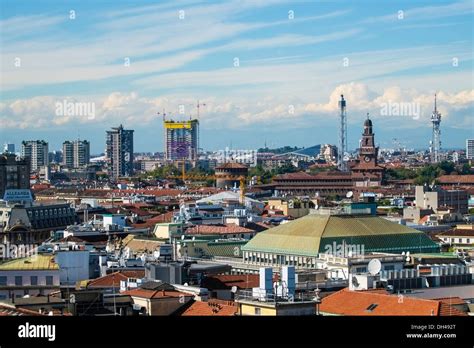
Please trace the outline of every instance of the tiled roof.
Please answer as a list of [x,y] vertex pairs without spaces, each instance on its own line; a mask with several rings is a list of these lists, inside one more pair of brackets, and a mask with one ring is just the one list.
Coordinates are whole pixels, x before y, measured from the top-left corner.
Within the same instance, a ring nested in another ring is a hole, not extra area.
[[6,271],[29,270],[59,270],[59,267],[57,263],[55,263],[53,255],[34,255],[34,256],[26,258],[15,259],[1,263],[0,266],[0,270]]
[[152,252],[158,250],[162,244],[165,244],[163,242],[156,240],[144,239],[136,238],[137,237],[129,239],[126,244],[124,242],[124,247],[127,247],[131,250],[136,253],[147,252]]
[[146,275],[144,270],[132,271],[122,270],[124,271],[115,272],[102,277],[97,278],[92,280],[87,283],[87,288],[107,288],[111,287],[120,288],[120,281],[125,280],[129,278],[142,278]]
[[133,297],[137,297],[149,299],[170,298],[178,298],[182,296],[187,297],[192,297],[192,295],[178,291],[174,290],[151,290],[139,288],[130,290],[121,293]]
[[259,286],[259,275],[255,274],[249,274],[245,275],[219,275],[209,276],[203,279],[200,286],[209,289],[209,290],[230,289],[235,286],[239,289],[248,289]]
[[216,165],[216,169],[247,169],[248,167],[242,164],[235,162],[228,162],[226,163],[221,164],[217,166]]
[[197,225],[187,229],[185,233],[190,235],[194,234],[198,235],[211,234],[229,234],[246,233],[250,233],[255,232],[254,230],[234,224],[228,224],[224,225]]
[[5,304],[0,304],[0,316],[45,316],[45,314],[41,314],[38,312],[31,310],[19,308]]
[[474,184],[474,175],[442,175],[436,180],[441,184],[470,184]]
[[195,301],[180,315],[185,316],[232,316],[237,314],[238,308],[233,302],[223,301],[211,300],[207,302]]
[[339,315],[368,316],[428,316],[451,315],[463,315],[461,312],[451,307],[449,309],[443,301],[421,299],[406,296],[402,297],[395,295],[389,295],[365,291],[351,291],[346,288],[328,296],[322,299],[320,307],[320,311],[325,313]]
[[437,234],[438,237],[450,236],[453,237],[474,237],[474,229],[453,229]]

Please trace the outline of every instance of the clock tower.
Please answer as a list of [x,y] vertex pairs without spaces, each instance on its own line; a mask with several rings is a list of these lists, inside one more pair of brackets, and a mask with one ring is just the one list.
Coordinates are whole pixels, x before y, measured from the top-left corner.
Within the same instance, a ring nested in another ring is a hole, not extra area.
[[375,166],[377,165],[377,161],[378,149],[379,148],[375,147],[374,136],[372,122],[367,113],[367,118],[364,123],[364,132],[363,132],[359,150],[359,161],[373,164]]
[[364,123],[364,129],[360,143],[359,154],[357,163],[351,169],[352,176],[355,186],[381,186],[384,168],[378,165],[378,149],[375,145],[375,135],[373,131],[373,126],[372,121],[367,113],[367,118]]

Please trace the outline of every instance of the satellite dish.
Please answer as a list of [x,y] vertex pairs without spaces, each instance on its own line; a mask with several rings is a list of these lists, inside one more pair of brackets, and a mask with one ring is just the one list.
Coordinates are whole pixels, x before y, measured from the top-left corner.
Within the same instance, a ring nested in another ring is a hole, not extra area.
[[349,191],[348,193],[347,191],[346,198],[352,198],[353,196],[353,191]]
[[237,291],[237,287],[236,286],[232,286],[231,291],[232,293],[236,293]]
[[353,276],[352,279],[352,285],[357,288],[358,286],[359,288],[359,283],[357,279],[357,277]]
[[375,275],[379,273],[381,269],[381,263],[379,259],[373,259],[369,262],[368,266],[368,270],[370,274]]

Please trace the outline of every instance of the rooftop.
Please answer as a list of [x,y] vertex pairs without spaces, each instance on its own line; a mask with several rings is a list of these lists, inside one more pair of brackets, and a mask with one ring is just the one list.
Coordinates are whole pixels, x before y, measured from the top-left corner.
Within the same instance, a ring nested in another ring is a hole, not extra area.
[[439,250],[437,244],[431,241],[424,233],[400,224],[395,223],[376,216],[364,215],[321,215],[311,214],[259,233],[241,249],[245,251],[259,251],[280,253],[294,255],[318,256],[320,252],[327,252],[326,247],[334,243],[339,244],[364,245],[365,252],[384,252],[399,253],[403,251],[418,252],[434,252]]
[[0,264],[0,271],[12,271],[35,270],[59,270],[59,264],[55,263],[53,255],[36,255],[31,257],[25,258],[16,259],[7,261]]
[[207,302],[195,301],[180,315],[185,316],[232,316],[237,314],[238,308],[233,302],[227,301],[211,300]]
[[389,295],[381,293],[362,291],[351,291],[346,288],[328,296],[322,299],[320,311],[325,313],[337,315],[368,316],[429,316],[452,315],[466,315],[443,302],[436,300],[428,300],[404,296],[401,301],[399,295]]

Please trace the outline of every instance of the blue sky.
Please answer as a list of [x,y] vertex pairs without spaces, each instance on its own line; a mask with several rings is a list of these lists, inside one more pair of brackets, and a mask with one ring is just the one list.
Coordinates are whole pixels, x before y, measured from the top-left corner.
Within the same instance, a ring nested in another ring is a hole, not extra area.
[[[337,101],[341,92],[346,96],[349,125],[349,148],[356,148],[360,137],[362,121],[368,111],[374,120],[377,143],[383,147],[392,146],[392,139],[396,138],[407,147],[427,147],[430,137],[430,114],[433,108],[433,94],[438,92],[438,105],[442,115],[442,146],[447,147],[462,147],[466,138],[473,137],[473,1],[383,1],[308,1],[169,1],[19,1],[3,0],[0,5],[1,76],[0,81],[0,142],[19,142],[24,139],[44,139],[50,142],[50,150],[58,149],[64,140],[79,137],[89,139],[94,153],[103,151],[105,144],[105,130],[120,123],[135,130],[136,151],[162,151],[163,128],[156,112],[164,110],[177,119],[196,115],[195,103],[199,99],[206,104],[201,110],[201,147],[208,149],[220,149],[230,146],[245,149],[262,147],[265,141],[272,146],[292,145],[303,146],[337,142]],[[56,115],[56,105],[62,101],[94,104],[94,115]],[[420,107],[420,117],[400,113],[382,114],[383,106],[389,104]],[[72,10],[76,18],[69,18]]]

